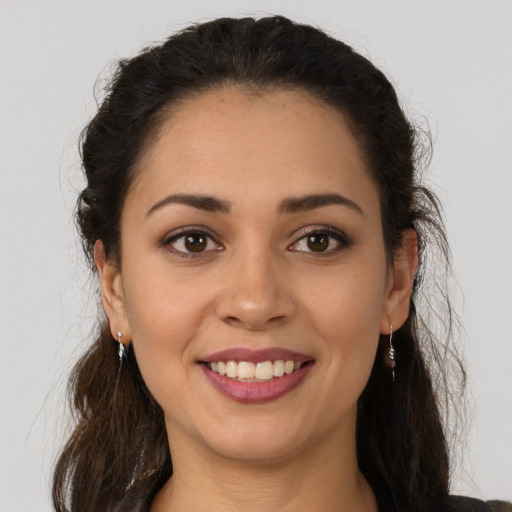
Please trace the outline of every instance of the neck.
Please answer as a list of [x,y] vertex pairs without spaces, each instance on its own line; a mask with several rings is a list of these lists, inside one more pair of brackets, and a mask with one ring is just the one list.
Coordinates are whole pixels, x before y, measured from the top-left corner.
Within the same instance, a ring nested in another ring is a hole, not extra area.
[[355,441],[340,443],[339,436],[325,437],[320,445],[279,461],[242,462],[220,456],[196,445],[192,450],[182,448],[188,443],[175,442],[171,450],[173,457],[173,476],[160,491],[152,504],[151,512],[181,512],[192,510],[214,512],[277,510],[283,512],[317,510],[323,512],[377,512],[377,506],[373,492],[358,468],[355,447]]

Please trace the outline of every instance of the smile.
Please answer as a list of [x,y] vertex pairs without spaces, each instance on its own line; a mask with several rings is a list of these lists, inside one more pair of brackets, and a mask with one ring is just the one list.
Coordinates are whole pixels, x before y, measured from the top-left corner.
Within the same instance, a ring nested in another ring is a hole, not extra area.
[[262,362],[254,363],[250,361],[237,361],[231,360],[226,362],[221,361],[208,363],[207,364],[212,371],[229,378],[237,380],[241,382],[269,382],[275,378],[279,378],[288,375],[301,368],[303,363],[299,361],[287,360],[266,361]]
[[314,359],[309,356],[282,349],[268,349],[255,351],[242,348],[219,352],[199,361],[202,371],[214,388],[224,396],[232,400],[243,403],[259,403],[268,402],[280,398],[293,390],[299,385],[314,366]]

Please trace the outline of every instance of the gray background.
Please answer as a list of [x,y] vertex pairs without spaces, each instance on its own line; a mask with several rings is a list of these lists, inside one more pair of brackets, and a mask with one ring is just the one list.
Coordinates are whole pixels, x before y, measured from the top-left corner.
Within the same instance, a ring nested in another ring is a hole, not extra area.
[[78,1],[0,1],[0,512],[49,511],[49,471],[65,429],[64,384],[66,374],[82,349],[95,315],[94,283],[89,282],[70,219],[74,199],[81,182],[76,147],[77,134],[95,110],[92,89],[99,72],[108,77],[109,64],[191,22],[223,15],[279,13],[326,28],[358,49],[392,77],[411,116],[428,120],[436,145],[429,176],[439,190],[445,206],[457,280],[462,291],[456,302],[467,332],[466,354],[473,404],[471,431],[464,449],[464,464],[455,471],[453,491],[486,498],[512,498],[512,341],[510,336],[512,268],[512,186],[512,73],[512,3],[508,1],[289,1]]

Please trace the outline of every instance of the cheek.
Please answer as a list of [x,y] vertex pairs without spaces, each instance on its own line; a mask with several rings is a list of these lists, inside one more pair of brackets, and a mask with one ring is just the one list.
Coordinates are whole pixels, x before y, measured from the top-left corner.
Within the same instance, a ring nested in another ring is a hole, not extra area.
[[354,386],[362,389],[366,383],[372,368],[379,338],[380,326],[384,305],[386,279],[385,264],[376,262],[366,266],[362,261],[356,272],[353,268],[346,272],[341,268],[326,279],[323,286],[316,286],[316,293],[311,293],[308,306],[315,329],[324,343],[324,359],[332,369],[333,378],[344,386]]
[[180,378],[185,375],[192,360],[190,354],[191,342],[211,305],[211,301],[204,291],[199,290],[192,281],[169,271],[170,266],[149,260],[143,267],[133,266],[128,259],[123,266],[123,275],[126,311],[132,341],[141,373],[148,387],[159,403],[166,400],[166,395],[172,396],[176,391],[180,391],[186,379]]

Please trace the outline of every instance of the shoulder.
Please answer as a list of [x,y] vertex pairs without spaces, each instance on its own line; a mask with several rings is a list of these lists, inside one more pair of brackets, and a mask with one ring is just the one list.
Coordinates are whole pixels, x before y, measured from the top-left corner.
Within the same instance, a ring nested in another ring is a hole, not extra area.
[[512,503],[496,500],[484,501],[474,498],[463,496],[449,496],[442,511],[451,512],[512,512]]

